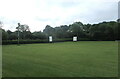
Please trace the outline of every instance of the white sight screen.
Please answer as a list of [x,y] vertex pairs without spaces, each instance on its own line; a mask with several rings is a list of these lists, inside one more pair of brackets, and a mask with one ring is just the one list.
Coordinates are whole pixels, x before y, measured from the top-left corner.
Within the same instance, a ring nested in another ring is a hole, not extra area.
[[49,42],[52,42],[52,36],[49,36]]
[[73,37],[73,41],[77,41],[77,37]]

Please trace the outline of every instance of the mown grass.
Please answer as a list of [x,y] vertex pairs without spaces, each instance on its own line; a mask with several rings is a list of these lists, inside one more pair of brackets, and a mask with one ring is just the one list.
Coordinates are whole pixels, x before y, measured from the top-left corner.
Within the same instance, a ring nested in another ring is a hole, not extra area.
[[37,44],[23,44],[19,46],[15,45],[3,45],[3,77],[116,77],[118,73],[118,47],[117,42],[111,41],[82,41],[78,42],[69,42],[55,43]]

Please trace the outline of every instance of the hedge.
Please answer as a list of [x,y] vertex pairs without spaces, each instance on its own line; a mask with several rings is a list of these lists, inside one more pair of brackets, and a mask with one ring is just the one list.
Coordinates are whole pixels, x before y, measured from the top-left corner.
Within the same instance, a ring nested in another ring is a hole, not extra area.
[[[19,43],[22,44],[26,44],[39,43],[49,43],[49,40],[47,39],[42,40],[40,39],[36,40],[32,40],[28,39],[30,40],[20,40]],[[14,44],[18,44],[18,40],[3,40],[2,43],[2,45]],[[73,39],[71,38],[64,38],[62,39],[53,39],[53,42],[60,42],[73,41]],[[83,38],[79,38],[78,41],[89,41],[91,39]]]

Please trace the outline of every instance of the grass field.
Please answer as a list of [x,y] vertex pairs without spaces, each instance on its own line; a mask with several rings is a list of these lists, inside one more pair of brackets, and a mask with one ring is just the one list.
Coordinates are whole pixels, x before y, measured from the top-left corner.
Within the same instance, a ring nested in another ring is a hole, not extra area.
[[111,41],[82,41],[78,42],[69,42],[55,43],[37,44],[26,44],[18,46],[16,45],[3,45],[3,77],[116,77],[118,73],[118,47],[117,42]]

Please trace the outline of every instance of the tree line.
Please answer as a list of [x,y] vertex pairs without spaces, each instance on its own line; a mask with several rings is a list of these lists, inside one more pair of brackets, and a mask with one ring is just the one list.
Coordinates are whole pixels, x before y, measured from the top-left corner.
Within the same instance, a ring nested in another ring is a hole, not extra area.
[[[49,36],[53,36],[53,39],[69,39],[73,37],[73,36],[77,36],[79,40],[120,40],[120,35],[119,30],[120,32],[119,24],[120,24],[119,20],[117,21],[103,22],[96,24],[84,24],[81,22],[74,22],[73,24],[67,25],[61,25],[57,27],[53,27],[49,25],[46,25],[45,29],[44,29],[42,33],[42,31],[38,31],[32,32],[29,30],[29,26],[27,25],[20,25],[19,36],[21,40],[43,40],[48,39]],[[1,28],[0,30],[2,31],[2,39],[3,41],[8,40],[17,40],[18,38],[18,27],[16,27],[16,31],[12,32],[13,31],[7,30],[7,31]]]

